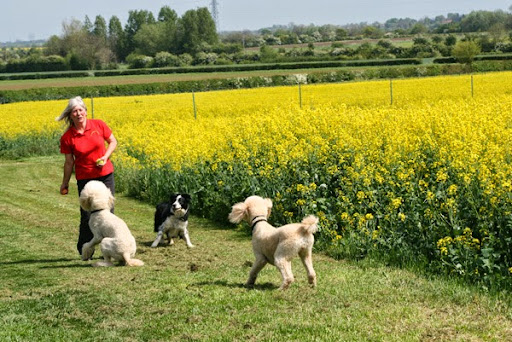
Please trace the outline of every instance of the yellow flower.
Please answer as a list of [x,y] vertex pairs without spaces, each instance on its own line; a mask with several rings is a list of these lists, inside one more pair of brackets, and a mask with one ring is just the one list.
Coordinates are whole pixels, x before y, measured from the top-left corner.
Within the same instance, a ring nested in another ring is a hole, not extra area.
[[446,181],[448,178],[448,174],[447,174],[445,169],[441,169],[443,170],[439,170],[436,175],[436,181],[441,183]]
[[458,186],[455,184],[453,184],[449,186],[447,192],[448,194],[453,196],[454,195],[455,195],[458,189]]
[[288,211],[285,211],[283,214],[284,216],[289,218],[293,217],[293,213]]
[[392,204],[393,208],[397,209],[401,206],[402,202],[402,198],[400,197],[398,198],[396,198],[392,200]]
[[360,201],[361,201],[366,198],[366,194],[362,191],[358,191],[356,195],[357,199]]
[[307,186],[306,186],[302,184],[297,184],[296,186],[296,190],[297,192],[301,192],[303,193],[307,192],[308,189]]
[[426,197],[427,201],[432,201],[435,197],[434,193],[430,191],[427,191],[427,193]]

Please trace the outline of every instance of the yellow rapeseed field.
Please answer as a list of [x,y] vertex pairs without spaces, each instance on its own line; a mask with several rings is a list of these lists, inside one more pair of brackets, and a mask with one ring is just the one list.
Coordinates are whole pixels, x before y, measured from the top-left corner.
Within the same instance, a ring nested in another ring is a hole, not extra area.
[[[204,93],[102,98],[94,98],[94,117],[102,119],[110,125],[120,144],[114,158],[120,170],[144,171],[167,170],[176,174],[185,169],[207,170],[210,178],[201,185],[186,185],[189,190],[200,191],[213,181],[212,192],[226,191],[235,199],[242,180],[258,179],[258,187],[275,200],[276,216],[282,220],[297,220],[305,212],[312,212],[320,217],[323,228],[322,238],[341,250],[348,239],[369,248],[395,248],[390,237],[407,237],[400,240],[418,241],[429,259],[437,259],[446,269],[464,274],[484,272],[489,248],[501,253],[512,244],[503,240],[503,228],[512,212],[512,72],[495,73],[415,79],[315,85],[208,92]],[[67,101],[10,103],[0,106],[0,133],[5,139],[28,134],[46,134],[65,129],[53,120],[66,105]],[[505,257],[492,259],[503,269],[510,269],[512,262],[509,251]],[[457,260],[470,253],[476,261],[462,267]],[[148,192],[152,184],[145,184],[141,192]],[[86,99],[92,118],[91,99]]]

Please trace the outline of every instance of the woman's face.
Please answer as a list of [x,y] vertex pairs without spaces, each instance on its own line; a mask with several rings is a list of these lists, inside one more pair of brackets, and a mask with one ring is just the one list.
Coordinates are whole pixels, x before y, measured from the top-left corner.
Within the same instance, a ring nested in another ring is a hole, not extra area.
[[70,116],[72,120],[75,127],[77,127],[85,123],[87,114],[86,110],[82,106],[78,105],[73,108],[73,109],[70,114]]

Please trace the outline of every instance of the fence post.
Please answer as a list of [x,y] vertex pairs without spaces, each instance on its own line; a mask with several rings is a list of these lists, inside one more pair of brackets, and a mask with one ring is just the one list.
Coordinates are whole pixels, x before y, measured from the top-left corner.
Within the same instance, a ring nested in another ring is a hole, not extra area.
[[195,100],[195,94],[196,93],[192,92],[193,105],[194,115],[194,119],[197,119],[196,105]]
[[473,80],[473,74],[471,74],[471,95],[473,98],[474,94],[474,89],[473,85],[474,87]]
[[300,107],[302,110],[302,99],[301,88],[301,84],[299,81],[299,101]]
[[92,93],[91,95],[91,109],[92,119],[94,119],[94,99]]
[[393,86],[392,79],[390,79],[390,105],[393,105]]

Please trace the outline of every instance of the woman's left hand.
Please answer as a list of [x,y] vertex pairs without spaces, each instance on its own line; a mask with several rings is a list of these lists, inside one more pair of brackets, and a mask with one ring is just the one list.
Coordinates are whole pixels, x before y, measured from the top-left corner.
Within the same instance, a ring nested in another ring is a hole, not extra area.
[[103,167],[105,164],[107,160],[107,158],[106,157],[103,157],[99,158],[96,162],[96,166],[99,167]]

